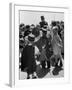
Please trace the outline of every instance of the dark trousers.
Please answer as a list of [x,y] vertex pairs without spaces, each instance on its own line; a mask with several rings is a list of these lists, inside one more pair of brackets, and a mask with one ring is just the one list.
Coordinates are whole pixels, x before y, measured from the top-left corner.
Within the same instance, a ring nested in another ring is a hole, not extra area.
[[45,69],[46,63],[47,62],[47,68],[50,68],[50,61],[44,61],[43,60],[41,64],[43,69],[44,67]]
[[47,61],[47,68],[50,68],[50,61]]
[[41,62],[42,68],[45,68],[46,64],[45,61],[43,61]]
[[29,65],[27,71],[28,75],[33,74],[35,71],[36,73],[36,63],[34,61],[33,64]]

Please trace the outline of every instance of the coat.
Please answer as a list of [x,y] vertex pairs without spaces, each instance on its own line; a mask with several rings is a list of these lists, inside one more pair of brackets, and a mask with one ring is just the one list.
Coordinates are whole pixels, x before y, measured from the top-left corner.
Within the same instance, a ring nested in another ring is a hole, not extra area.
[[43,48],[40,55],[39,59],[40,63],[42,61],[46,61],[47,59],[46,55],[46,51],[45,48]]
[[36,45],[41,53],[42,50],[42,45],[43,47],[46,43],[46,38],[45,40],[42,36],[38,41],[33,44]]
[[52,41],[53,53],[55,55],[60,55],[61,53],[61,49],[62,43],[58,34],[56,35],[54,35]]
[[34,48],[31,44],[31,46],[28,45],[24,47],[26,48],[23,49],[21,60],[21,70],[24,70],[27,66],[27,68],[31,68],[32,69],[31,65],[32,66],[35,65],[34,50]]
[[51,38],[52,40],[51,36],[47,39],[46,44],[46,55],[48,60],[49,60],[53,53],[51,41]]

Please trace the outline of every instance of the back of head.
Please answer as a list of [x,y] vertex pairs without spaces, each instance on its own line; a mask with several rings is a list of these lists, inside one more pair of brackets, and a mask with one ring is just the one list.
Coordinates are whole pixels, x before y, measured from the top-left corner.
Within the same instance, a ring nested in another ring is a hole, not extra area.
[[56,21],[52,21],[51,25],[54,26],[56,26]]
[[36,37],[40,35],[40,31],[36,28],[35,27],[32,31],[32,34],[36,35],[34,36]]

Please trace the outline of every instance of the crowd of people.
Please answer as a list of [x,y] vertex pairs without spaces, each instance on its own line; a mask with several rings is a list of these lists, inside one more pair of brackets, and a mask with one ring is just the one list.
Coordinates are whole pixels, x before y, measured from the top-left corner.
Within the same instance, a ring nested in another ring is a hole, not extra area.
[[37,71],[37,66],[39,65],[41,69],[50,69],[52,67],[58,68],[57,67],[63,68],[64,62],[63,64],[64,60],[64,22],[62,21],[52,21],[50,25],[49,26],[47,21],[45,21],[45,17],[43,16],[41,16],[41,22],[40,20],[39,24],[35,25],[34,24],[30,25],[26,25],[22,23],[19,26],[19,60],[20,66],[18,67],[22,70],[20,71],[27,72],[27,79],[31,79],[38,78]]

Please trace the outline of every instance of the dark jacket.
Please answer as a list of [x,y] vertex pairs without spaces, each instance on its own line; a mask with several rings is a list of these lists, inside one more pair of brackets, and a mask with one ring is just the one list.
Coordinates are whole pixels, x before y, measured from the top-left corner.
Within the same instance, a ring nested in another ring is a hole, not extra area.
[[39,23],[41,28],[45,26],[43,25],[47,25],[49,24],[45,21],[42,21]]
[[35,64],[34,51],[34,47],[32,46],[27,45],[27,47],[26,45],[24,49],[23,50],[21,60],[21,70],[25,70],[23,69],[27,67],[28,68],[34,64]]
[[53,53],[51,42],[51,37],[47,39],[46,44],[46,55],[49,60],[52,55]]

